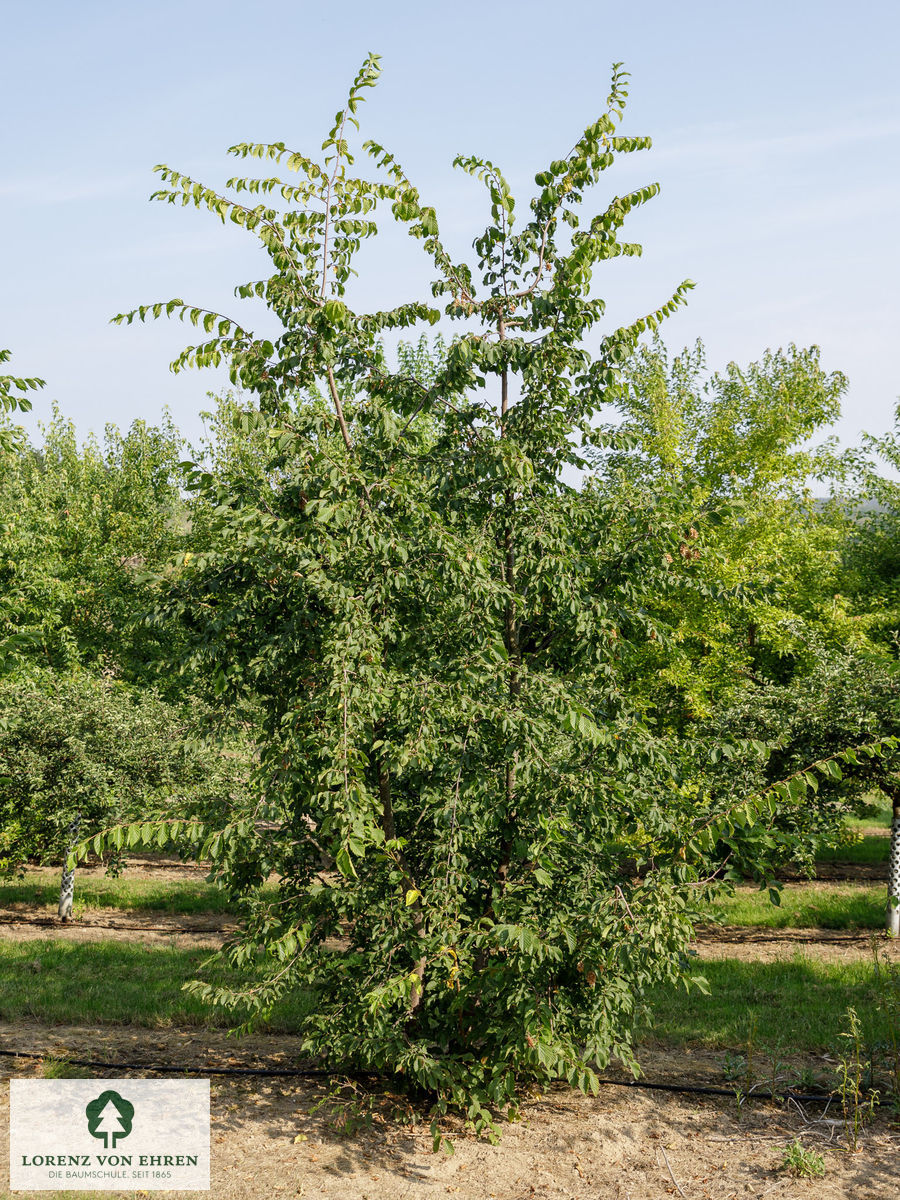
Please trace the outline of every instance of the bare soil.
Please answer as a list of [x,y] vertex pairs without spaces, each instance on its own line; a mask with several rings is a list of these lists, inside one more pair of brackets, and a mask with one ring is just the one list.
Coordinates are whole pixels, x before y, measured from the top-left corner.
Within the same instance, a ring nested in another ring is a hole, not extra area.
[[[701,959],[733,959],[770,962],[793,957],[798,950],[825,962],[838,962],[872,958],[873,931],[851,931],[816,928],[772,929],[757,927],[709,925],[697,927],[695,947]],[[874,936],[883,959],[900,963],[900,943],[879,932]]]
[[[155,911],[133,911],[102,908],[86,909],[83,916],[64,925],[49,906],[13,904],[0,917],[0,938],[22,942],[49,938],[80,942],[118,940],[153,945],[173,945],[179,948],[218,948],[236,924],[227,914],[208,913],[190,914],[172,914]],[[701,959],[735,958],[744,960],[771,961],[792,956],[800,949],[828,962],[868,959],[872,954],[872,932],[819,929],[770,929],[757,927],[709,925],[698,927],[695,947]],[[900,944],[879,932],[875,936],[883,956],[892,961],[900,961]]]
[[[887,863],[861,863],[836,861],[816,863],[816,881],[829,882],[852,881],[882,883],[887,881]],[[781,881],[805,883],[810,882],[800,870],[787,866],[776,872],[776,878]]]
[[[326,1081],[310,1079],[212,1078],[212,1200],[255,1200],[259,1197],[331,1196],[339,1200],[426,1200],[454,1196],[462,1200],[646,1200],[679,1195],[688,1200],[895,1200],[900,1194],[900,1125],[889,1110],[881,1110],[864,1134],[859,1152],[849,1153],[840,1112],[832,1105],[784,1106],[758,1101],[740,1111],[734,1098],[670,1093],[609,1085],[594,1099],[560,1088],[525,1100],[521,1120],[507,1126],[497,1147],[451,1123],[446,1129],[456,1145],[453,1156],[432,1153],[428,1128],[401,1119],[402,1099],[382,1090],[360,1096],[372,1122],[351,1136],[339,1128],[349,1110],[310,1112],[326,1092]],[[290,1067],[298,1064],[295,1039],[261,1034],[235,1041],[219,1030],[58,1027],[0,1023],[0,1047],[56,1058],[175,1066]],[[192,946],[218,946],[232,924],[229,916],[88,909],[78,921],[62,926],[49,906],[14,905],[0,917],[0,936],[21,940],[51,936],[74,940],[113,939]],[[777,959],[801,950],[828,960],[871,955],[870,934],[844,931],[710,926],[699,929],[696,947],[701,958]],[[720,1052],[642,1048],[641,1059],[647,1081],[726,1085]],[[781,1168],[783,1149],[796,1138],[825,1156],[826,1177],[810,1181],[794,1179]],[[185,879],[205,872],[156,855],[129,864],[128,877]],[[8,1088],[0,1091],[0,1199],[7,1196]],[[41,1061],[0,1057],[0,1078],[40,1075]],[[834,1064],[829,1059],[798,1055],[789,1067],[827,1076]],[[900,947],[878,937],[883,952],[900,959]],[[627,1076],[612,1070],[609,1077],[623,1085]],[[103,874],[101,864],[87,872]]]
[[67,941],[122,940],[152,945],[165,944],[181,948],[204,947],[215,948],[221,945],[227,933],[236,927],[232,917],[219,913],[173,914],[150,910],[85,909],[84,915],[65,923],[61,922],[50,906],[11,904],[0,917],[0,939],[19,941],[29,941],[51,937]]
[[[212,1080],[212,1198],[238,1200],[268,1196],[332,1196],[342,1200],[423,1200],[451,1195],[463,1200],[654,1200],[679,1194],[692,1200],[819,1198],[823,1200],[886,1200],[900,1193],[900,1131],[887,1114],[878,1114],[855,1154],[848,1153],[839,1113],[810,1107],[804,1111],[759,1102],[739,1113],[735,1100],[605,1087],[597,1098],[587,1098],[560,1088],[525,1101],[521,1120],[505,1127],[500,1144],[495,1146],[450,1126],[455,1154],[433,1154],[427,1128],[397,1119],[402,1100],[383,1091],[371,1094],[372,1124],[349,1137],[338,1130],[336,1116],[309,1111],[324,1094],[324,1084],[309,1080]],[[167,1055],[167,1061],[255,1063],[264,1051],[266,1061],[291,1060],[291,1039],[267,1037],[228,1043],[222,1034],[170,1030],[100,1033],[90,1028],[0,1027],[0,1043],[14,1033],[17,1044],[39,1053],[100,1058]],[[826,1178],[809,1182],[791,1178],[780,1169],[783,1149],[796,1137],[826,1156]],[[647,1070],[682,1082],[695,1076],[708,1079],[715,1066],[709,1055],[659,1052]],[[34,1061],[11,1060],[13,1073],[25,1077],[41,1070]],[[0,1140],[0,1190],[6,1185],[6,1147]],[[3,1089],[0,1111],[8,1104],[8,1089]],[[5,1112],[0,1112],[0,1127],[6,1137]]]

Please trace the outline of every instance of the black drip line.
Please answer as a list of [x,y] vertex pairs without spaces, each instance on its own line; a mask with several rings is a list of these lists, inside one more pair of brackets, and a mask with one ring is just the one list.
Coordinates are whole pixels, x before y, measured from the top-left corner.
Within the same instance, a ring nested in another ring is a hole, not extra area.
[[[341,1076],[353,1078],[384,1078],[376,1072],[319,1068],[237,1068],[210,1066],[177,1068],[173,1066],[130,1062],[111,1063],[65,1058],[68,1065],[107,1071],[129,1070],[180,1075],[212,1075],[228,1077],[312,1078],[333,1078]],[[636,1080],[601,1079],[599,1085],[682,1094],[718,1096],[733,1098],[738,1094],[736,1090],[707,1085],[674,1084]],[[788,1089],[783,1092],[753,1091],[741,1094],[742,1099],[778,1100],[783,1101],[793,1100],[798,1103],[829,1103],[840,1099],[835,1093],[804,1094]],[[20,1051],[0,1050],[0,1056],[33,1060],[44,1060],[52,1055]],[[875,1107],[894,1107],[896,1102],[892,1099],[876,1099]]]

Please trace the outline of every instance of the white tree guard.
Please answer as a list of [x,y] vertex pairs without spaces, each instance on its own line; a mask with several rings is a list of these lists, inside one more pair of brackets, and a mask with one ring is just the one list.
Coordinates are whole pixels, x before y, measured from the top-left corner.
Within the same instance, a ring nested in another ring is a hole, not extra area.
[[893,937],[900,937],[900,812],[895,811],[892,821],[888,881],[888,900],[886,914],[886,930]]
[[[65,923],[71,919],[73,907],[74,895],[75,867],[69,868],[64,865],[62,876],[58,912],[60,919]],[[68,846],[67,856],[74,848],[77,843],[81,822],[81,814],[77,813],[69,826],[67,838]]]

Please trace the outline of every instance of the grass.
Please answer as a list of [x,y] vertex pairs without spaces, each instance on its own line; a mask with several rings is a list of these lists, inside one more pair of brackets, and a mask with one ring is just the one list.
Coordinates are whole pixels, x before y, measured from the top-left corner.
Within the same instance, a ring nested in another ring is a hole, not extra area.
[[852,864],[887,864],[889,858],[890,840],[887,836],[864,836],[860,841],[828,850],[821,851],[817,857],[817,862],[836,862]]
[[[889,837],[869,834],[858,842],[819,853],[818,861],[860,864],[874,864],[887,863],[889,856]],[[848,830],[855,833],[879,827],[884,829],[886,835],[890,829],[892,820],[892,806],[881,794],[873,793],[864,816],[860,817],[848,818],[845,824]]]
[[[88,908],[107,908],[189,914],[200,913],[225,913],[231,911],[226,895],[218,887],[203,880],[171,880],[167,881],[137,880],[108,877],[76,877],[75,914]],[[51,906],[55,912],[59,897],[59,882],[27,879],[0,884],[0,908],[15,903]]]
[[846,824],[853,829],[861,829],[882,826],[887,830],[891,827],[892,815],[892,807],[889,801],[879,794],[872,793],[870,798],[871,802],[867,807],[866,816],[849,818]]
[[703,962],[702,971],[710,986],[710,996],[669,986],[654,988],[648,1000],[653,1019],[640,1029],[641,1040],[651,1039],[665,1044],[735,1050],[746,1046],[749,1029],[755,1028],[755,1041],[760,1047],[789,1049],[791,1053],[839,1053],[845,1045],[846,1009],[851,1006],[864,1016],[864,1038],[871,1044],[890,1042],[890,1017],[877,1009],[875,968],[871,960],[825,963],[797,954],[793,959],[776,962],[757,962],[728,959]]
[[[819,862],[838,862],[848,864],[864,864],[869,865],[887,863],[889,856],[889,837],[870,834],[863,836],[860,841],[821,852],[818,856]],[[848,831],[855,834],[878,828],[883,829],[886,836],[890,830],[892,819],[892,807],[889,801],[879,793],[872,793],[868,798],[869,802],[863,816],[849,818],[844,822]]]
[[[734,925],[758,925],[770,928],[820,927],[838,929],[878,929],[884,924],[884,885],[843,883],[821,885],[803,891],[804,885],[788,885],[783,890],[781,908],[770,905],[766,893],[740,887],[734,897],[723,897],[712,904],[711,919]],[[176,914],[227,913],[231,911],[225,892],[201,879],[160,881],[103,877],[77,879],[74,914],[76,918],[88,909],[109,909]],[[14,903],[45,906],[55,912],[58,901],[58,884],[55,879],[27,878],[19,881],[0,882],[0,910]],[[888,863],[889,839],[868,836],[860,842],[823,855],[821,861]],[[267,885],[264,891],[274,891],[274,885]]]
[[738,888],[733,895],[719,897],[710,906],[710,919],[726,925],[766,927],[774,929],[791,928],[823,928],[839,930],[880,929],[885,925],[886,884],[835,883],[814,885],[785,885],[781,891],[781,903],[778,907],[770,901],[767,890],[760,891],[754,888]]
[[[746,1040],[748,1019],[755,1019],[760,1043],[789,1045],[793,1051],[814,1053],[839,1047],[844,1012],[851,1004],[868,1021],[867,1036],[882,1042],[889,1041],[888,1021],[875,1009],[876,980],[872,962],[820,963],[798,955],[793,960],[771,963],[728,960],[704,962],[703,971],[711,986],[711,996],[672,987],[656,988],[649,997],[653,1020],[641,1030],[641,1036],[668,1043],[723,1048],[741,1047]],[[123,942],[71,943],[54,939],[23,943],[0,943],[0,1019],[7,1021],[36,1020],[44,1024],[127,1024],[153,1028],[172,1026],[234,1026],[240,1016],[208,1008],[180,988],[184,980],[198,976],[207,951],[165,947],[150,949]],[[311,1006],[310,996],[299,994],[280,1003],[264,1027],[272,1032],[297,1032]],[[225,982],[230,978],[224,968],[201,972],[211,982]]]
[[[242,1015],[209,1008],[197,998],[181,990],[183,981],[201,976],[211,983],[229,983],[233,978],[224,967],[201,969],[209,951],[170,947],[146,948],[138,944],[113,941],[79,943],[50,939],[25,942],[0,942],[0,1021],[36,1020],[46,1024],[132,1024],[151,1028],[207,1025],[229,1028],[239,1023]],[[280,1003],[264,1027],[274,1033],[295,1031],[309,1008],[308,998],[301,995]]]

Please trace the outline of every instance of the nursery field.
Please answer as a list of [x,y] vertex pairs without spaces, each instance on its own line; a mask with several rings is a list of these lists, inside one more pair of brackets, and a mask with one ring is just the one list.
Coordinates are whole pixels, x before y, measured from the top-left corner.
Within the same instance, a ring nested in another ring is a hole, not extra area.
[[[883,935],[884,884],[872,882],[870,871],[885,869],[886,827],[868,822],[859,841],[820,867],[827,878],[784,883],[778,907],[758,889],[743,885],[711,906],[693,949],[710,994],[661,987],[654,992],[638,1032],[644,1083],[719,1089],[722,1094],[626,1088],[629,1077],[613,1064],[598,1097],[584,1097],[561,1087],[530,1096],[497,1147],[454,1130],[455,1154],[432,1155],[428,1130],[407,1121],[403,1100],[379,1085],[346,1082],[327,1105],[317,1106],[341,1080],[213,1077],[213,1195],[227,1200],[260,1195],[319,1195],[376,1200],[452,1195],[507,1200],[529,1197],[759,1197],[764,1196],[885,1197],[897,1194],[900,1135],[895,1108],[884,1103],[865,1117],[853,1152],[853,1107],[840,1068],[854,1050],[848,1009],[859,1015],[858,1053],[865,1082],[888,1097],[897,1067],[900,953]],[[233,923],[221,892],[205,881],[202,869],[148,856],[131,864],[117,880],[95,867],[80,871],[74,922],[62,927],[55,918],[58,872],[42,867],[0,887],[0,1050],[31,1056],[2,1059],[5,1076],[115,1074],[71,1064],[70,1059],[184,1068],[279,1068],[298,1065],[293,1036],[311,1002],[301,994],[278,1006],[258,1032],[239,1040],[227,1037],[231,1019],[180,990],[188,977],[223,978],[222,970],[203,965]],[[754,1100],[754,1093],[788,1089],[807,1095],[833,1091],[829,1102]],[[803,1163],[820,1154],[825,1173],[810,1183],[790,1174],[790,1154]]]
[[[379,132],[380,108],[360,110],[383,67],[369,52],[312,156],[275,142],[231,143],[224,191],[160,162],[152,199],[241,230],[270,264],[232,293],[254,309],[253,330],[176,271],[159,298],[111,316],[127,347],[143,325],[172,317],[188,337],[171,370],[224,369],[195,434],[165,415],[85,437],[52,395],[29,429],[17,423],[58,376],[0,347],[0,1070],[46,1078],[191,1073],[213,1080],[213,1197],[334,1195],[342,1200],[594,1198],[898,1197],[900,1192],[900,945],[883,931],[886,902],[900,890],[886,826],[900,799],[900,420],[845,446],[832,436],[851,380],[821,347],[779,338],[751,360],[713,364],[700,338],[679,350],[660,335],[696,287],[680,270],[611,324],[602,272],[643,252],[621,230],[661,189],[652,179],[607,190],[605,171],[652,144],[625,124],[631,76],[613,62],[605,101],[558,133],[557,151],[536,174],[467,152],[453,160],[477,187],[431,208]],[[379,235],[416,241],[426,257],[400,291],[364,247]],[[125,1136],[97,1094],[85,1110],[91,1136]],[[723,312],[747,306],[733,272]],[[472,257],[457,236],[479,218]],[[274,888],[271,905],[247,895],[258,884]],[[102,228],[132,228],[108,210]]]

